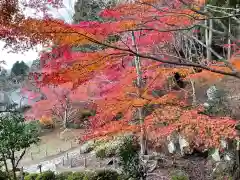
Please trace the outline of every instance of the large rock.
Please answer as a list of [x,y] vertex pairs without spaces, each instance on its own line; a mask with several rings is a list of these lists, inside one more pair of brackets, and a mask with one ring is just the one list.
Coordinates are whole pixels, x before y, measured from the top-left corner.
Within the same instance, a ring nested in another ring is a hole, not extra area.
[[95,141],[89,141],[87,142],[80,147],[80,153],[87,153],[91,152],[94,148],[95,143],[93,142]]

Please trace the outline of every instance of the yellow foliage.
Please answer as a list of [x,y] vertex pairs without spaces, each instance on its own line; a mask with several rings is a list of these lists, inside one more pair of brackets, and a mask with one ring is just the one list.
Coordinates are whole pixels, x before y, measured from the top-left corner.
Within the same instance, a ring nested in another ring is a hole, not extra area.
[[136,100],[135,98],[132,102],[132,105],[135,107],[142,107],[149,102],[147,101],[149,100],[138,98]]
[[40,120],[39,120],[42,125],[52,125],[53,123],[53,121],[51,117],[42,116]]

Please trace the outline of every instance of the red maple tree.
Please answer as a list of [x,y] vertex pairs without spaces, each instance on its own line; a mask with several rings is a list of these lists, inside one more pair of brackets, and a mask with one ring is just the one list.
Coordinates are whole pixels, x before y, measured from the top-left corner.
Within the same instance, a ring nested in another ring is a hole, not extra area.
[[[120,132],[130,131],[138,133],[140,130],[142,139],[147,134],[154,133],[153,139],[169,134],[176,130],[189,136],[195,137],[196,133],[203,139],[208,139],[204,145],[210,147],[219,145],[219,139],[225,136],[233,138],[235,134],[234,130],[235,122],[229,119],[216,121],[207,116],[199,115],[195,109],[185,109],[186,105],[182,99],[177,97],[178,92],[173,92],[160,97],[155,97],[151,91],[163,88],[165,80],[174,73],[178,72],[187,76],[194,73],[191,67],[195,67],[216,73],[234,76],[240,78],[239,73],[232,70],[228,63],[223,68],[213,64],[205,65],[198,63],[189,62],[172,54],[168,44],[172,42],[174,38],[174,32],[182,30],[191,30],[205,15],[198,12],[198,8],[191,8],[182,5],[181,1],[174,1],[167,6],[160,1],[152,0],[143,0],[132,3],[124,3],[112,9],[106,9],[100,15],[107,20],[103,22],[82,22],[77,25],[71,25],[59,20],[48,19],[40,20],[29,18],[24,20],[16,26],[11,24],[6,25],[7,29],[18,33],[17,38],[28,37],[22,40],[29,41],[31,45],[36,44],[41,42],[52,41],[58,48],[89,44],[98,44],[102,46],[101,50],[94,52],[77,52],[73,53],[68,51],[64,56],[44,64],[43,72],[36,79],[40,85],[60,85],[68,82],[72,82],[74,88],[80,87],[85,93],[80,94],[83,99],[93,99],[98,106],[96,116],[92,117],[91,122],[91,127],[93,131],[89,131],[91,135],[86,137],[92,138]],[[158,106],[149,115],[144,115],[144,106],[154,104]],[[132,113],[135,109],[138,113],[137,118],[141,120],[139,124],[129,124],[134,117]],[[119,41],[113,42],[109,41],[109,37],[114,35],[120,37]],[[168,123],[163,127],[159,127],[155,124],[164,120]],[[163,67],[165,63],[170,64],[177,65],[180,67]],[[192,138],[192,142],[197,146],[203,144]],[[122,116],[120,120],[116,120],[116,116],[121,112]],[[16,37],[16,33],[9,33],[9,37]],[[226,132],[221,131],[222,126],[226,127]],[[211,132],[211,135],[206,136],[206,131]],[[197,75],[202,77],[205,71]],[[91,97],[89,94],[89,87],[91,90]],[[179,115],[176,118],[171,116]],[[214,129],[212,122],[215,122]],[[61,67],[65,63],[66,67]]]

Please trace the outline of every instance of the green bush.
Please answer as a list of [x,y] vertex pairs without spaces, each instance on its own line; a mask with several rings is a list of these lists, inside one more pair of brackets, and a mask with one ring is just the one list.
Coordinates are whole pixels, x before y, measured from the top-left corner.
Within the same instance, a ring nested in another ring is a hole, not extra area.
[[[24,180],[125,180],[125,179],[120,177],[123,177],[119,175],[116,171],[110,170],[98,170],[100,171],[86,172],[73,172],[75,173],[69,172],[65,172],[58,174],[55,175],[54,172],[49,171],[39,174],[35,173],[25,176]],[[1,176],[0,179],[1,180],[6,180],[6,177],[5,179],[1,179]]]
[[47,172],[44,172],[38,175],[36,179],[37,180],[55,180],[55,176],[54,172],[50,171],[45,171]]
[[121,141],[117,140],[112,140],[114,141],[105,142],[107,143],[102,143],[98,146],[95,148],[96,156],[96,157],[101,158],[111,157],[117,154],[118,149],[119,151],[119,146],[121,145]]
[[7,174],[4,172],[0,170],[0,180],[6,180],[7,178]]
[[81,125],[81,124],[72,123],[68,123],[68,128],[73,129],[78,129],[82,128]]
[[63,172],[59,174],[56,174],[56,180],[67,180],[69,176],[73,174],[72,172]]
[[176,176],[172,176],[171,179],[172,180],[189,180],[187,176],[183,175],[174,175]]
[[85,173],[85,175],[83,179],[84,180],[96,180],[94,179],[98,176],[96,176],[96,172],[89,172]]
[[81,172],[77,172],[70,174],[70,177],[69,175],[67,180],[83,180],[85,176],[85,173]]
[[84,180],[124,180],[119,178],[119,174],[116,171],[110,170],[98,170],[100,171],[90,172],[86,173],[83,179]]
[[184,171],[180,170],[175,170],[171,172],[171,180],[189,180],[188,176],[187,175]]
[[38,173],[31,173],[33,174],[29,174],[24,177],[24,180],[36,180],[37,176],[38,178]]
[[116,171],[108,170],[99,170],[101,171],[97,171],[96,174],[95,179],[92,180],[118,180],[119,175],[118,174]]
[[118,154],[120,159],[120,163],[122,164],[123,175],[127,177],[128,179],[130,178],[138,180],[139,179],[142,177],[142,168],[140,164],[139,163],[138,147],[135,142],[134,137],[135,136],[125,136],[127,137],[123,137],[123,141],[119,148]]

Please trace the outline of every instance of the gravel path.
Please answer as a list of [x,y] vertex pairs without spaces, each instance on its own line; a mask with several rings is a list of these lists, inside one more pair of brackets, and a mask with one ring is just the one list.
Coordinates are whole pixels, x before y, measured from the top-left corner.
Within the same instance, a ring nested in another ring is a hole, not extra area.
[[93,152],[86,154],[80,154],[80,147],[76,149],[67,151],[67,152],[51,157],[46,158],[46,160],[43,160],[38,163],[25,166],[23,166],[24,171],[31,173],[39,172],[38,165],[41,164],[42,166],[42,171],[46,171],[49,170],[57,172],[67,171],[67,170],[71,171],[83,169],[85,168],[84,165],[86,162],[86,168],[89,169],[95,169],[107,167],[108,168],[114,168],[114,165],[107,165],[108,163],[112,158],[107,158],[103,160],[100,160],[95,157],[95,153]]

